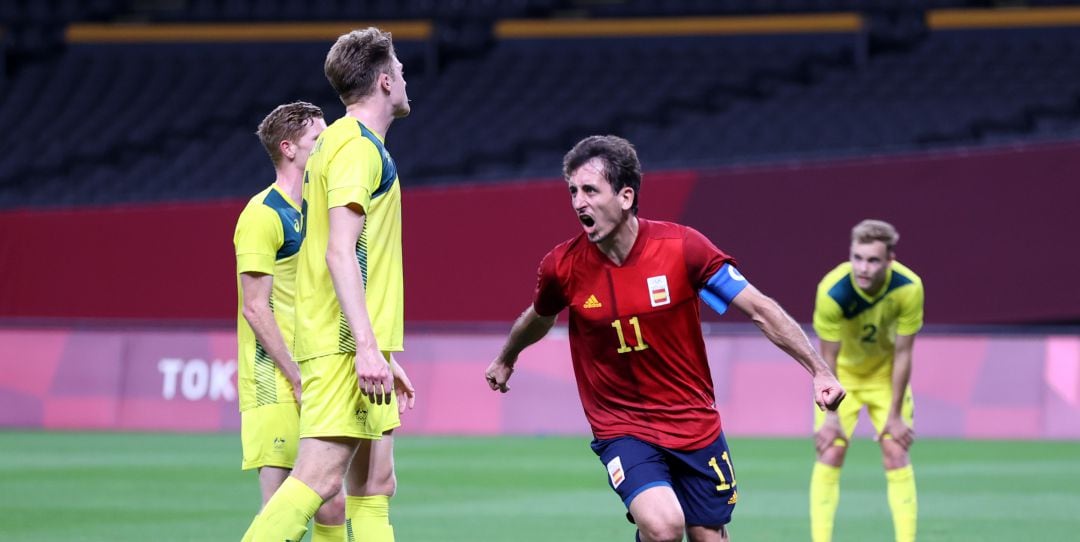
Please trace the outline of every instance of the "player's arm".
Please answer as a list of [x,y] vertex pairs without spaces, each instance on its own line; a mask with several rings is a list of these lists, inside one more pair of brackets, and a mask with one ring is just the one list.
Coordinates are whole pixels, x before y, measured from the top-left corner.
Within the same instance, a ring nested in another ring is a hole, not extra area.
[[902,410],[904,397],[909,384],[912,370],[913,348],[916,335],[897,335],[895,343],[892,377],[892,396],[887,420],[882,432],[882,436],[888,434],[906,450],[910,447],[914,440],[914,431],[907,425],[902,416]]
[[365,219],[362,209],[357,204],[329,208],[329,233],[326,260],[333,284],[341,309],[353,335],[356,345],[355,367],[360,388],[376,404],[387,403],[392,392],[392,374],[378,347],[366,305],[365,289],[356,253],[356,244],[363,230]]
[[507,340],[500,353],[491,363],[485,373],[486,379],[492,390],[498,390],[504,393],[510,390],[507,384],[520,353],[527,347],[538,341],[546,335],[556,322],[556,315],[550,316],[543,316],[537,313],[533,305],[530,305],[519,317],[514,323]]
[[270,307],[270,298],[273,286],[273,275],[253,272],[244,272],[239,275],[243,305],[242,314],[252,329],[257,340],[293,388],[293,394],[299,404],[301,398],[301,382],[298,368],[292,358]]
[[815,401],[821,409],[835,410],[844,397],[845,392],[833,373],[819,354],[815,351],[806,335],[801,328],[776,302],[759,291],[754,286],[747,284],[734,298],[732,303],[751,319],[762,331],[767,338],[802,365],[813,376]]
[[[826,410],[825,421],[822,426],[815,434],[815,448],[821,454],[835,443],[837,439],[848,440],[840,422],[839,414],[834,410]],[[822,357],[832,373],[836,375],[839,351],[841,346],[840,342],[821,339],[819,343],[819,349]]]

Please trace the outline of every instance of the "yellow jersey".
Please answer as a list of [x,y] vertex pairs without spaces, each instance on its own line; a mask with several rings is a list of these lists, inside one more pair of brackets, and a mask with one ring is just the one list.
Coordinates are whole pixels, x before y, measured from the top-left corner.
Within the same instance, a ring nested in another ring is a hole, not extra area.
[[237,275],[238,300],[237,337],[238,341],[237,378],[240,411],[269,404],[295,402],[291,387],[255,336],[253,331],[243,315],[243,298],[239,280],[241,272],[273,275],[273,286],[270,298],[270,306],[286,345],[290,345],[293,339],[295,283],[298,253],[301,245],[301,208],[273,184],[250,199],[238,218],[234,235]]
[[894,260],[888,269],[881,289],[873,295],[866,294],[855,284],[850,261],[841,264],[827,274],[818,285],[813,320],[814,329],[821,339],[841,343],[837,364],[838,376],[848,376],[860,378],[891,378],[896,335],[915,335],[923,326],[924,292],[921,278],[910,269]]
[[358,204],[365,213],[364,227],[356,245],[356,253],[366,293],[366,306],[380,351],[401,351],[403,347],[403,293],[401,223],[401,195],[396,166],[379,137],[356,119],[346,116],[336,121],[321,134],[307,163],[303,184],[304,240],[300,252],[297,279],[297,312],[294,356],[298,361],[336,353],[356,352],[355,340],[341,310],[326,262],[329,228],[329,208]]

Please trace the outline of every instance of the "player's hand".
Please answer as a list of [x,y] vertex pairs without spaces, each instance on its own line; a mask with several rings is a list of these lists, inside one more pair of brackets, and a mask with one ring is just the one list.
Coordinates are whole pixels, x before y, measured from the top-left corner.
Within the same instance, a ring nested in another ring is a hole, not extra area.
[[826,415],[825,423],[815,432],[815,449],[819,455],[823,454],[827,449],[835,445],[838,439],[846,443],[848,439],[839,421],[839,417],[832,412],[828,412]]
[[298,377],[294,380],[290,378],[290,383],[292,390],[293,395],[298,407],[302,404],[301,398],[302,388],[302,384]]
[[835,411],[838,407],[846,395],[846,392],[834,375],[828,372],[824,372],[814,376],[813,381],[815,402],[821,410]]
[[914,441],[915,437],[914,430],[904,422],[903,418],[890,416],[887,420],[880,434],[877,435],[874,440],[879,442],[888,435],[907,452]]
[[301,398],[302,384],[298,366],[294,361],[289,360],[286,363],[278,365],[280,371],[292,388],[292,393],[299,409],[301,404]]
[[358,350],[355,360],[355,368],[358,380],[358,384],[361,392],[368,396],[370,403],[378,405],[389,404],[393,388],[393,381],[389,365],[379,351],[373,353],[369,352],[365,356]]
[[394,381],[394,390],[397,396],[399,414],[404,413],[406,409],[410,409],[414,408],[416,392],[403,367],[391,355],[391,369]]
[[490,388],[505,393],[511,390],[507,384],[513,372],[513,364],[507,364],[502,360],[497,358],[490,364],[485,373],[486,380]]

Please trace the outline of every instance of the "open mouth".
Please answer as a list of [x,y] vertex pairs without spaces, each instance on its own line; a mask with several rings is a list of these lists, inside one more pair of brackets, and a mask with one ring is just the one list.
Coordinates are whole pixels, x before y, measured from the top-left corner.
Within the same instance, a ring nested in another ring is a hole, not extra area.
[[582,214],[584,215],[579,215],[579,219],[583,225],[590,228],[595,225],[595,220],[591,216]]

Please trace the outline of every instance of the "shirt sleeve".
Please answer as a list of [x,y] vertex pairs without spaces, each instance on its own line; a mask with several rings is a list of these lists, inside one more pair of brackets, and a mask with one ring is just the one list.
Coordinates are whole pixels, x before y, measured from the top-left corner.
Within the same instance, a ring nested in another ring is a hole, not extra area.
[[909,293],[905,295],[901,304],[901,309],[898,321],[897,333],[900,335],[915,335],[921,328],[923,324],[924,312],[924,290],[921,282],[917,282],[909,288]]
[[738,264],[733,258],[716,247],[712,242],[699,232],[691,228],[684,228],[683,238],[684,244],[684,254],[687,267],[688,277],[695,290],[700,290],[704,288],[709,280],[728,262],[734,267]]
[[350,140],[330,159],[327,172],[328,207],[333,208],[356,204],[367,211],[373,193],[378,186],[381,174],[382,162],[377,149],[369,142],[359,137]]
[[273,275],[277,252],[285,241],[279,217],[272,210],[261,205],[245,208],[238,220],[234,236],[234,243],[238,274],[249,272]]
[[569,304],[568,303],[557,273],[555,252],[549,252],[542,260],[538,269],[538,275],[536,291],[533,306],[538,315],[547,317],[556,315]]
[[813,318],[813,328],[820,339],[832,342],[839,342],[841,338],[841,326],[843,315],[841,307],[828,293],[827,289],[819,287],[816,297]]

